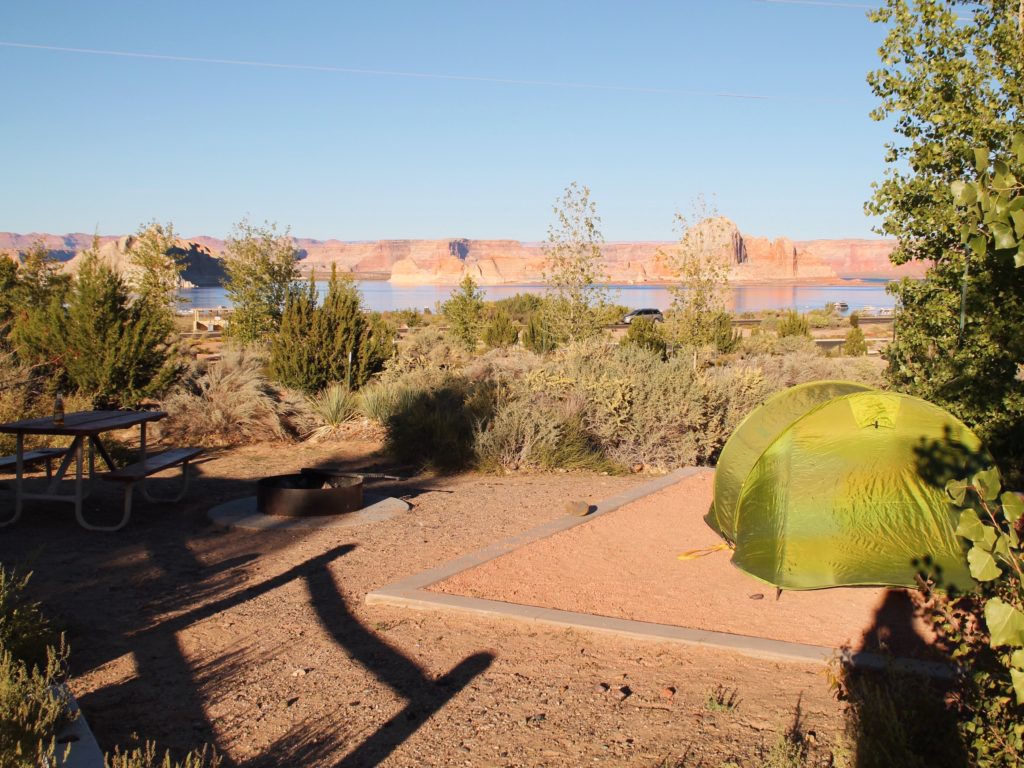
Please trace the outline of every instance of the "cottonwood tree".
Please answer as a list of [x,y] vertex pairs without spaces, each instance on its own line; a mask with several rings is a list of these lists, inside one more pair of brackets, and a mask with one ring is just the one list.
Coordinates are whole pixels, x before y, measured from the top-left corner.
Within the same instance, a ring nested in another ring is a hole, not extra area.
[[181,275],[185,267],[172,223],[162,224],[154,220],[140,226],[128,247],[129,265],[127,279],[140,298],[172,312],[177,302],[177,292],[181,284]]
[[279,328],[286,301],[299,276],[295,261],[297,253],[287,228],[279,234],[274,223],[265,222],[263,226],[252,225],[246,218],[235,225],[227,240],[224,264],[226,275],[225,288],[234,308],[227,330],[228,335],[243,343],[255,343],[267,341]]
[[994,231],[976,240],[964,208],[954,203],[954,182],[962,194],[967,184],[976,182],[996,158],[1009,176],[1024,177],[1024,161],[1011,149],[1024,109],[1024,7],[1020,0],[889,0],[870,17],[889,29],[880,51],[882,66],[867,78],[880,103],[871,117],[892,122],[896,138],[887,145],[888,169],[865,210],[882,218],[877,231],[900,239],[893,261],[928,260],[932,264],[924,281],[904,280],[891,289],[899,299],[895,340],[887,347],[888,375],[894,386],[942,405],[976,429],[1007,466],[1024,465],[1024,384],[1017,375],[1024,358],[1024,275],[1005,254],[1006,237],[1024,237],[1024,228],[1001,230],[1003,241],[997,244]]
[[580,340],[595,336],[600,330],[599,308],[607,303],[607,291],[602,284],[608,280],[602,265],[601,245],[605,242],[599,228],[600,222],[589,188],[574,181],[564,191],[553,207],[556,221],[549,226],[548,237],[543,249],[547,261],[544,272],[544,281],[551,290],[545,305],[543,318],[550,332],[560,343]]
[[[659,255],[677,281],[668,287],[673,298],[665,332],[675,345],[689,347],[728,347],[733,337],[726,309],[728,294],[728,278],[731,266],[729,257],[734,247],[731,226],[703,196],[698,196],[693,202],[688,213],[679,212],[675,213],[675,227],[679,234],[679,241],[672,247],[659,249]],[[722,335],[723,319],[729,331]]]

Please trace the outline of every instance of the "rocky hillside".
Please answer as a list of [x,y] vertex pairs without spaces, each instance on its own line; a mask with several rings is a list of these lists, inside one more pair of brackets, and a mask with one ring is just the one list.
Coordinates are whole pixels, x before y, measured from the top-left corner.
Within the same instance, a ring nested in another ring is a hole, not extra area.
[[[389,240],[358,242],[294,238],[302,273],[327,274],[332,265],[358,276],[382,278],[405,284],[455,284],[467,273],[483,285],[527,283],[541,281],[545,262],[542,244],[507,240],[452,239],[448,240]],[[887,278],[923,274],[922,264],[896,268],[887,259],[896,242],[891,240],[820,240],[800,242],[782,238],[774,240],[742,234],[734,223],[725,218],[706,221],[701,226],[706,246],[729,265],[730,278],[736,282],[827,281],[842,277]],[[604,267],[611,283],[656,283],[670,280],[673,276],[667,257],[678,244],[659,242],[616,242],[603,245]],[[184,279],[194,286],[216,286],[224,276],[221,263],[224,241],[200,235],[178,241],[187,265]],[[94,236],[78,233],[65,235],[0,233],[0,252],[21,253],[40,242],[73,271],[82,252],[91,246]],[[99,236],[99,252],[115,266],[123,266],[132,242],[132,236]]]

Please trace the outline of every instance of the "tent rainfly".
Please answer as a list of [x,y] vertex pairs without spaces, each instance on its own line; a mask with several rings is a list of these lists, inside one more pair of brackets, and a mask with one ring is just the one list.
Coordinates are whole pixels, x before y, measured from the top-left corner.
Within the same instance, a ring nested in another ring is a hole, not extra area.
[[725,444],[717,465],[713,506],[704,520],[734,547],[732,563],[755,577],[780,588],[798,590],[857,585],[915,586],[917,573],[928,572],[942,588],[971,589],[974,585],[967,566],[965,543],[954,534],[959,513],[943,491],[947,479],[966,476],[983,464],[993,463],[979,440],[964,424],[939,407],[912,396],[875,390],[851,382],[823,381],[799,385],[773,396],[744,420]]

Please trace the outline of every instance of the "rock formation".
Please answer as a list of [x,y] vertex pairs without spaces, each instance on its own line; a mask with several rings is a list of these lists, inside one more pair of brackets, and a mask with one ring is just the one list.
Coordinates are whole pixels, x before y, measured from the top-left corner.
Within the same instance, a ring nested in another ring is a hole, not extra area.
[[[542,282],[545,263],[542,243],[507,240],[390,240],[355,242],[295,238],[300,272],[327,276],[332,266],[357,276],[382,279],[404,284],[456,284],[467,274],[483,286]],[[720,218],[699,223],[692,235],[729,265],[729,278],[736,282],[825,281],[845,277],[891,277],[923,275],[924,265],[893,266],[887,259],[896,242],[889,240],[821,240],[798,242],[783,238],[774,240],[743,235],[731,220]],[[674,279],[670,255],[678,243],[650,242],[612,242],[602,246],[603,265],[610,283],[659,283]],[[224,275],[221,259],[226,243],[212,237],[200,236],[178,240],[186,265],[184,280],[195,286],[219,285]],[[0,252],[24,252],[40,241],[73,271],[81,253],[92,245],[93,236],[82,234],[57,235],[0,233]],[[100,254],[113,265],[123,269],[132,237],[99,237]]]

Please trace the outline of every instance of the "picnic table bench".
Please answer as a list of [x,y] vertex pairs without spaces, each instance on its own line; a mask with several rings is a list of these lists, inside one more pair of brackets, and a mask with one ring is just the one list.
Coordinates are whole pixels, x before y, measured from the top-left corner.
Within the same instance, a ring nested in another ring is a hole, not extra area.
[[[24,453],[22,457],[22,466],[26,467],[45,462],[47,478],[52,478],[54,459],[61,458],[68,452],[66,448],[45,448]],[[0,457],[0,470],[16,470],[18,458],[16,454]]]
[[182,481],[178,493],[170,497],[154,497],[143,482],[142,491],[146,499],[152,502],[175,502],[181,500],[187,492],[189,481],[188,467],[191,460],[202,453],[202,448],[191,447],[172,449],[149,456],[139,462],[102,474],[101,478],[108,481],[125,483],[124,511],[122,519],[116,525],[99,527],[90,525],[90,529],[103,530],[118,530],[128,522],[131,511],[132,496],[135,485],[152,475],[175,466],[182,466]]

